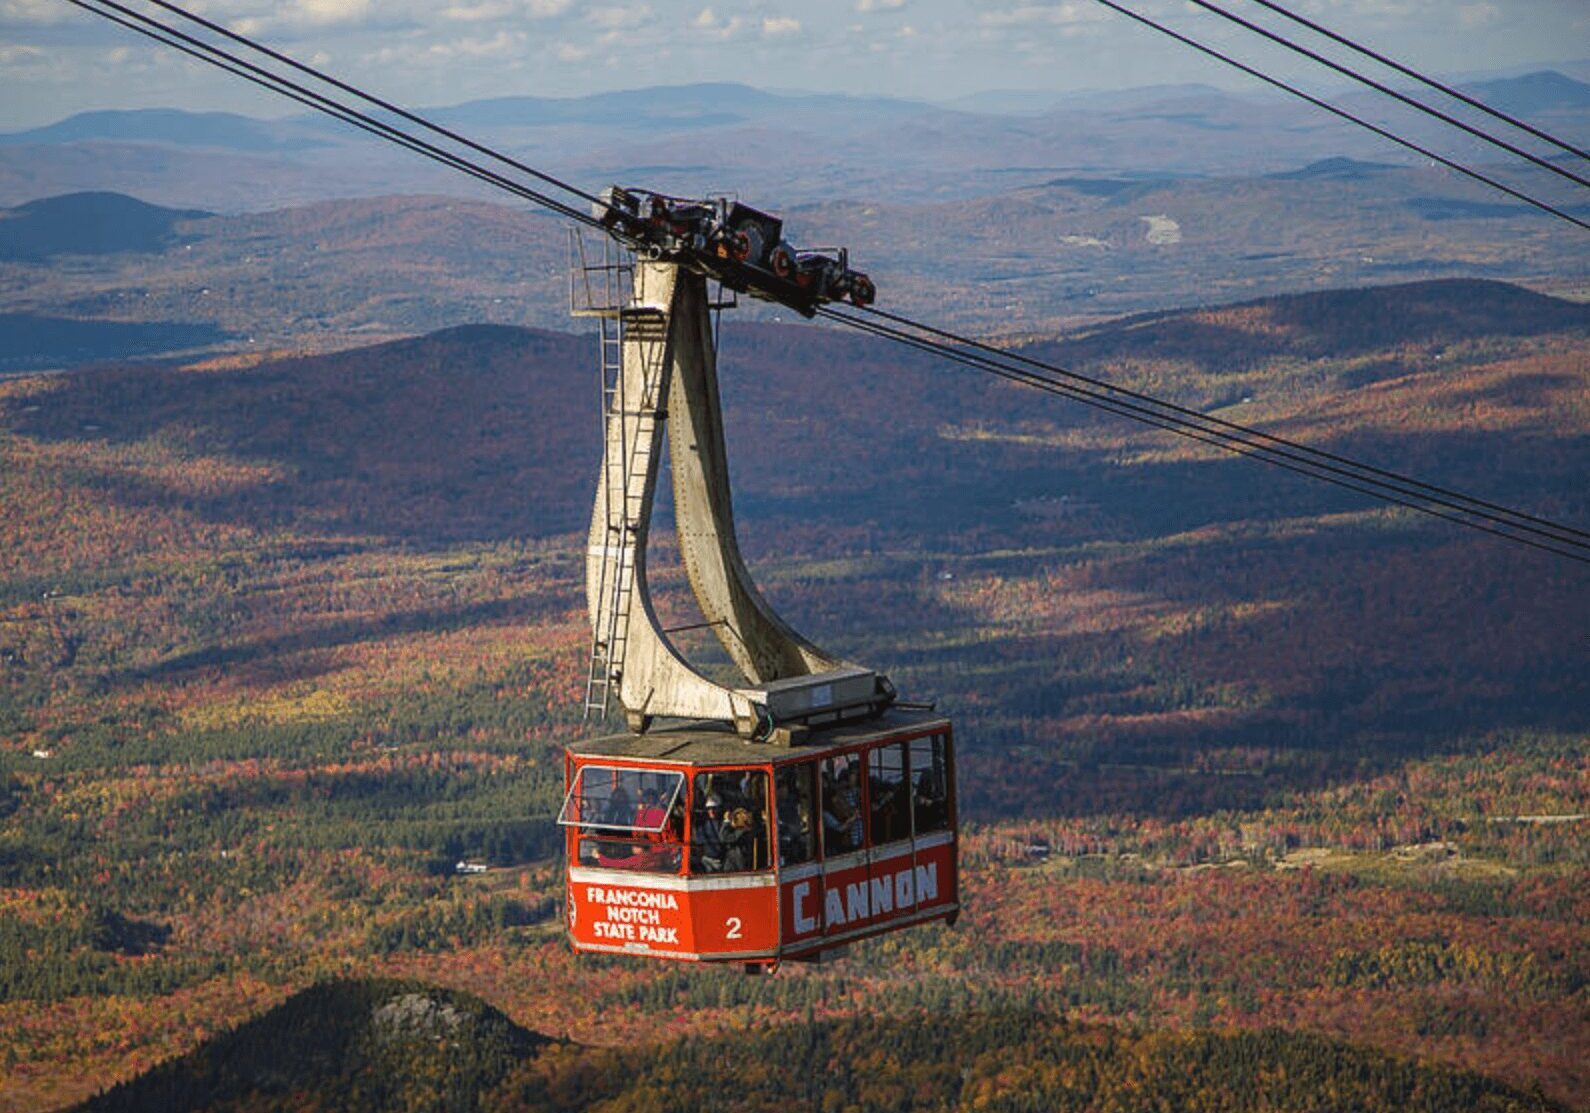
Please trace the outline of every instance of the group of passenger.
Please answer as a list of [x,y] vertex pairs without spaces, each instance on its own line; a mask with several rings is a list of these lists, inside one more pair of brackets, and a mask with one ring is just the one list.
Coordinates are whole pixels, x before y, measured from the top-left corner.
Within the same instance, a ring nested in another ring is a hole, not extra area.
[[825,855],[830,857],[862,849],[864,842],[864,826],[859,785],[860,757],[851,755],[823,762],[822,790],[824,842]]
[[[776,843],[778,864],[788,866],[814,861],[818,855],[818,824],[821,831],[821,853],[826,860],[860,851],[869,844],[879,845],[946,828],[949,815],[941,743],[937,739],[875,752],[868,761],[859,754],[838,754],[818,762],[785,764],[777,769]],[[614,784],[605,801],[591,801],[592,826],[583,829],[593,838],[582,845],[581,858],[608,867],[672,873],[678,870],[685,840],[686,791],[682,781],[649,775]],[[772,868],[769,777],[765,769],[697,772],[690,793],[689,871],[703,874],[758,871]],[[912,754],[915,745],[934,746],[928,753]]]
[[684,823],[683,791],[674,784],[636,784],[633,796],[624,783],[618,783],[606,799],[591,809],[597,822],[583,830],[590,836],[581,842],[581,860],[608,868],[634,869],[649,872],[673,872],[678,870]]
[[695,803],[692,818],[691,871],[704,873],[741,872],[768,868],[766,809],[767,788],[765,772],[758,769],[717,774],[699,773],[695,784]]
[[651,841],[677,841],[682,837],[683,821],[683,801],[673,785],[662,785],[654,787],[640,786],[637,790],[637,799],[634,803],[624,785],[620,784],[614,790],[601,810],[600,823],[616,832],[628,832],[637,829],[658,837]]

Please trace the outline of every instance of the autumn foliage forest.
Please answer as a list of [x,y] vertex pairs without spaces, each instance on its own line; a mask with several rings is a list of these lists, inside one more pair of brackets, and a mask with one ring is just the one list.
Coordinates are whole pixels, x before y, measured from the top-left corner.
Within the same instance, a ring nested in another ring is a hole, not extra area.
[[[1590,593],[1581,567],[820,327],[724,323],[723,372],[740,531],[756,578],[795,626],[955,717],[964,842],[961,922],[867,943],[836,964],[763,976],[573,956],[561,938],[560,747],[584,734],[583,532],[599,449],[593,338],[484,325],[340,353],[151,362],[0,381],[0,1109],[64,1108],[120,1082],[99,1108],[153,1108],[177,1093],[217,1107],[349,1108],[350,1094],[413,1108],[855,1108],[1590,1109]],[[1583,467],[1590,442],[1590,308],[1495,283],[1446,281],[1140,317],[1030,344],[1034,353],[1225,416],[1573,524],[1590,521]],[[657,575],[666,620],[689,614],[664,519]],[[235,1067],[245,1046],[282,1052]],[[346,1052],[305,1055],[306,1038]]]

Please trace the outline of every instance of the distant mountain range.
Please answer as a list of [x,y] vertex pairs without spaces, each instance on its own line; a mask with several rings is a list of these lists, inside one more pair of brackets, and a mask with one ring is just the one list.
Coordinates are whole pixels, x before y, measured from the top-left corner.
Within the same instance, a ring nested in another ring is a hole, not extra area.
[[[592,189],[611,181],[641,182],[682,194],[729,188],[785,206],[834,199],[945,200],[983,195],[1060,176],[1148,177],[1272,173],[1333,156],[1409,163],[1406,152],[1303,103],[1275,94],[1236,94],[1196,84],[1057,96],[997,92],[939,104],[884,97],[774,92],[736,84],[710,83],[640,89],[571,98],[507,97],[425,109],[427,116]],[[130,192],[169,204],[249,210],[321,198],[424,191],[479,196],[471,180],[323,118],[302,114],[268,121],[229,114],[150,109],[85,113],[42,127],[0,136],[0,205],[83,188]],[[1590,85],[1549,71],[1466,86],[1474,94],[1574,135],[1590,112]],[[1403,129],[1419,140],[1437,136],[1435,125],[1414,119]]]
[[[452,127],[515,128],[573,125],[626,129],[695,129],[814,115],[844,129],[890,117],[943,117],[947,115],[1028,116],[1083,111],[1107,114],[1144,111],[1174,103],[1252,100],[1208,85],[1188,84],[1085,93],[988,92],[939,103],[890,97],[828,93],[772,92],[737,83],[696,83],[600,93],[576,97],[508,96],[419,109],[421,115]],[[0,145],[69,143],[99,140],[150,142],[189,147],[218,147],[243,151],[296,150],[328,144],[331,127],[320,115],[296,115],[269,121],[223,112],[195,113],[175,109],[97,110],[78,114],[49,125],[0,135]],[[1503,111],[1521,114],[1590,109],[1590,85],[1551,70],[1517,77],[1476,82],[1462,86],[1463,91]]]
[[[1335,156],[1273,173],[1223,178],[1064,174],[973,198],[914,202],[898,198],[791,206],[783,210],[793,243],[845,245],[879,286],[879,306],[982,335],[1043,336],[1129,314],[1245,300],[1256,296],[1440,278],[1477,277],[1519,280],[1553,292],[1587,279],[1584,252],[1546,216],[1435,169]],[[113,323],[105,339],[130,326],[157,326],[182,350],[200,335],[246,347],[341,347],[472,323],[568,329],[568,239],[560,218],[519,205],[432,196],[354,198],[231,215],[159,206],[127,196],[79,192],[0,210],[0,306],[12,335],[6,361],[12,371],[158,351],[125,330],[126,350],[83,344],[71,321]],[[736,319],[777,318],[779,308],[747,300]]]
[[153,143],[182,147],[219,148],[243,151],[290,151],[327,145],[328,139],[313,133],[327,130],[317,116],[280,121],[264,121],[232,113],[216,112],[197,113],[175,109],[98,110],[77,114],[46,126],[0,135],[0,146],[45,145],[102,141]]

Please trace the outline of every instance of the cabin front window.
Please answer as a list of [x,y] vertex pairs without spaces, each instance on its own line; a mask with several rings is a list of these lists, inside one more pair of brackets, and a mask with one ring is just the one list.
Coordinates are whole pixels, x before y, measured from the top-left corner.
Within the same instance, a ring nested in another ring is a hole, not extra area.
[[684,801],[684,775],[678,772],[587,764],[580,767],[558,815],[559,824],[574,831],[573,860],[583,866],[654,873],[678,873],[682,864]]

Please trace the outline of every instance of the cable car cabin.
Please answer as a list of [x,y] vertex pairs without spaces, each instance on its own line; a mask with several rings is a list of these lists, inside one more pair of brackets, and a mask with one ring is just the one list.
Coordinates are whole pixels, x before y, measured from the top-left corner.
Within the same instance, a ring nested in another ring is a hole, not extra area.
[[859,939],[935,919],[954,920],[959,911],[952,737],[947,719],[893,711],[867,723],[813,733],[794,747],[748,744],[727,730],[695,728],[611,736],[572,745],[566,753],[567,794],[559,818],[567,837],[567,929],[575,950],[640,954],[671,959],[775,966],[783,960],[808,960]]

